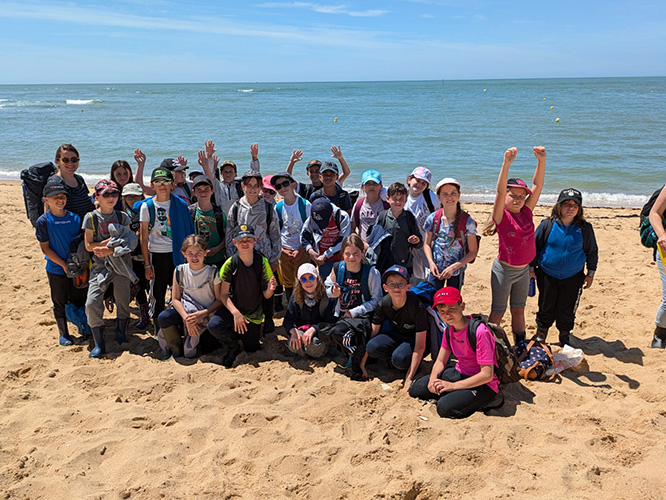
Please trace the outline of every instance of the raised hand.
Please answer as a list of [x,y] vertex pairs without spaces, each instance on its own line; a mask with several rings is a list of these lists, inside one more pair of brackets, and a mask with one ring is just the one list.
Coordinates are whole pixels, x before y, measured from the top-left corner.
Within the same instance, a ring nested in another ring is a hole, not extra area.
[[511,164],[515,159],[517,154],[517,150],[516,146],[511,148],[507,149],[505,153],[504,154],[504,162],[508,164]]
[[331,149],[332,155],[330,156],[339,160],[343,157],[340,146],[333,145],[332,147],[331,145]]
[[251,145],[251,152],[252,160],[255,161],[258,159],[258,143],[254,143],[252,144]]
[[137,163],[139,167],[143,168],[145,165],[146,159],[146,155],[140,150],[142,149],[137,148],[134,152],[134,158]]
[[188,159],[181,155],[178,155],[176,160],[177,160],[178,163],[183,166],[187,166]]
[[535,157],[539,160],[545,160],[546,156],[546,152],[545,147],[541,146],[534,146],[533,150]]
[[205,149],[207,158],[211,158],[217,151],[217,149],[215,149],[215,145],[213,141],[209,140],[205,142]]
[[297,150],[293,150],[293,151],[290,157],[290,163],[294,164],[295,163],[302,160],[303,150],[299,149]]

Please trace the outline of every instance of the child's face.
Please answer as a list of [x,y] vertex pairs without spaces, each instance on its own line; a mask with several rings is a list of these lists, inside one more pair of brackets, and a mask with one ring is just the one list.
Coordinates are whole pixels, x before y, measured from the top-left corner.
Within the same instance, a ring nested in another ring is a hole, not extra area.
[[198,246],[191,245],[187,248],[183,254],[191,268],[198,269],[204,266],[204,262],[205,254],[205,250]]
[[175,171],[173,172],[174,176],[174,182],[179,185],[181,185],[185,183],[185,172],[183,171]]
[[320,171],[320,167],[316,165],[307,169],[307,174],[312,184],[319,185],[322,181]]
[[55,207],[59,210],[64,210],[65,206],[67,202],[67,194],[59,194],[54,196],[49,197],[45,197],[44,200],[48,203],[50,207]]
[[119,187],[121,187],[128,183],[130,178],[131,172],[124,167],[118,167],[114,172],[113,177],[114,175],[114,180]]
[[95,196],[100,205],[100,208],[110,210],[108,209],[113,209],[118,199],[120,193],[117,191],[108,191],[102,195],[97,195]]
[[373,181],[367,181],[363,186],[362,188],[364,192],[365,192],[367,196],[373,195],[373,194],[378,196],[382,188],[382,184],[381,183],[377,183]]
[[250,178],[247,182],[242,184],[245,195],[249,195],[251,196],[258,197],[260,192],[261,185],[256,178]]
[[393,210],[402,210],[406,202],[407,198],[405,195],[401,194],[396,195],[387,197],[387,200]]
[[332,186],[334,186],[339,176],[333,171],[329,170],[326,170],[321,176],[323,185],[327,187]]
[[390,295],[392,299],[403,298],[411,287],[411,286],[404,277],[396,274],[392,274],[387,277],[386,282],[383,286],[383,289]]
[[236,176],[236,170],[231,165],[227,165],[222,169],[221,174],[222,178],[225,183],[229,184],[234,181],[234,180]]
[[441,186],[438,192],[438,197],[443,207],[445,207],[448,205],[456,205],[460,198],[460,193],[455,185],[451,184],[446,184],[443,186]]
[[212,194],[212,190],[210,186],[206,184],[202,183],[197,185],[194,190],[198,200],[203,201],[208,201]]
[[158,195],[168,195],[172,188],[173,182],[169,179],[156,179],[151,184],[151,186],[155,191]]
[[318,278],[311,274],[304,274],[300,279],[300,283],[303,289],[308,293],[314,293],[317,287],[318,282]]
[[358,264],[362,263],[363,253],[359,248],[354,245],[348,245],[343,252],[343,259],[347,265],[354,264]]
[[508,211],[515,213],[519,213],[523,206],[524,206],[527,195],[526,190],[522,188],[510,187],[507,192],[505,200],[505,206]]
[[436,307],[438,313],[441,319],[448,324],[457,324],[462,320],[464,308],[464,303],[460,302],[455,304],[441,304]]
[[294,188],[292,183],[287,178],[283,177],[277,177],[279,178],[274,178],[275,186],[277,189],[279,194],[284,198],[288,194],[293,191]]
[[272,203],[276,195],[276,191],[265,189],[267,188],[262,188],[261,194],[265,201]]
[[241,250],[245,251],[253,249],[256,242],[255,238],[248,237],[237,240],[233,240],[234,244],[240,252]]
[[410,193],[410,196],[414,197],[418,197],[427,188],[429,184],[425,181],[417,178],[411,175],[408,179],[408,185]]
[[567,200],[560,204],[560,211],[562,219],[573,219],[578,213],[579,209],[579,205],[575,201],[571,200]]
[[138,195],[127,195],[123,197],[128,207],[133,207],[134,203],[143,199],[143,197]]

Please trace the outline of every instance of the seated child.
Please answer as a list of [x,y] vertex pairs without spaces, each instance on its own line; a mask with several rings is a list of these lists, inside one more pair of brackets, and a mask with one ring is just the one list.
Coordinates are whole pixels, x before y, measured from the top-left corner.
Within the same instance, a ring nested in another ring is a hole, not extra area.
[[116,342],[120,344],[127,342],[126,329],[130,314],[129,304],[130,300],[130,284],[139,281],[132,269],[130,253],[138,243],[136,235],[130,228],[130,218],[124,213],[113,209],[121,192],[113,181],[104,179],[95,184],[95,199],[99,204],[99,208],[85,215],[83,223],[86,250],[93,253],[86,306],[86,312],[92,331],[95,346],[89,354],[90,358],[99,358],[106,352],[104,338],[104,293],[112,283],[115,302],[117,307]]
[[72,303],[75,308],[84,308],[88,289],[75,287],[74,280],[67,276],[67,259],[70,253],[70,245],[80,234],[81,221],[79,217],[64,209],[67,202],[67,190],[62,179],[53,175],[47,182],[43,191],[44,201],[48,203],[49,209],[36,220],[36,236],[46,260],[46,271],[51,293],[53,312],[59,335],[59,345],[66,346],[72,345],[72,340],[68,332],[66,313],[66,303]]
[[[198,235],[190,235],[183,241],[182,252],[188,263],[179,265],[174,272],[171,296],[171,307],[160,313],[158,320],[160,327],[158,334],[158,341],[165,359],[170,356],[192,358],[196,357],[201,334],[206,328],[209,321],[212,316],[222,304],[220,299],[221,283],[216,267],[205,264],[206,244],[205,237]],[[180,332],[184,326],[184,343]]]
[[[416,380],[409,390],[410,396],[426,400],[437,399],[437,412],[441,417],[454,418],[466,418],[478,410],[488,408],[499,392],[499,378],[494,372],[494,368],[497,364],[496,360],[494,335],[481,323],[476,330],[476,351],[471,347],[468,337],[468,326],[471,318],[463,314],[465,305],[458,289],[451,287],[444,287],[435,294],[434,305],[440,316],[449,326],[443,338],[442,345],[430,375],[426,375]],[[458,360],[455,366],[447,364],[452,353]]]
[[[393,366],[399,370],[407,370],[403,390],[408,391],[414,377],[417,372],[425,352],[428,326],[428,321],[425,307],[419,298],[412,293],[408,293],[411,287],[407,270],[400,266],[392,266],[383,273],[383,288],[387,295],[382,298],[374,311],[371,337],[366,346],[367,355],[372,358],[383,359],[390,358]],[[390,324],[388,331],[380,332],[386,321]]]
[[297,273],[297,279],[294,284],[294,291],[290,299],[287,311],[284,318],[283,327],[290,335],[287,345],[289,351],[302,356],[306,355],[314,358],[320,358],[327,352],[328,346],[318,339],[319,323],[333,323],[335,319],[333,312],[335,301],[329,300],[323,283],[315,266],[309,263],[300,266]]
[[269,261],[255,249],[256,238],[253,227],[245,224],[241,224],[236,227],[232,241],[237,252],[223,264],[219,274],[222,281],[220,298],[222,305],[208,324],[208,331],[219,340],[229,346],[229,350],[223,361],[224,367],[231,367],[241,350],[238,346],[238,340],[242,341],[245,352],[254,352],[260,349],[261,326],[264,316],[261,300],[271,298],[277,286],[277,281],[273,275]]

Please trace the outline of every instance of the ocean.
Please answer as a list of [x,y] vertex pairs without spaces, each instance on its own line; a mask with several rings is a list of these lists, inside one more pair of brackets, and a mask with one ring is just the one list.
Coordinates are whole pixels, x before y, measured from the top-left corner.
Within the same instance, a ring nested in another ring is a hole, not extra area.
[[293,149],[304,149],[304,160],[295,166],[295,176],[304,180],[307,160],[329,158],[331,145],[339,145],[353,172],[345,187],[358,187],[363,170],[374,167],[382,173],[385,187],[395,181],[403,181],[415,166],[426,166],[433,172],[433,185],[442,177],[454,177],[462,183],[463,201],[491,201],[504,150],[515,145],[519,152],[509,174],[530,182],[536,163],[531,146],[544,145],[547,151],[546,181],[541,203],[552,204],[561,188],[575,187],[583,191],[585,206],[640,206],[652,192],[664,183],[662,172],[666,163],[666,78],[613,78],[319,83],[0,85],[0,179],[18,179],[19,171],[35,163],[53,160],[56,148],[65,141],[74,144],[81,154],[80,173],[91,182],[108,175],[112,162],[122,158],[134,165],[133,152],[138,146],[147,154],[147,173],[166,157],[187,156],[191,169],[196,166],[196,155],[206,139],[214,139],[221,158],[235,160],[241,173],[250,162],[250,144],[257,141],[263,174],[284,170]]

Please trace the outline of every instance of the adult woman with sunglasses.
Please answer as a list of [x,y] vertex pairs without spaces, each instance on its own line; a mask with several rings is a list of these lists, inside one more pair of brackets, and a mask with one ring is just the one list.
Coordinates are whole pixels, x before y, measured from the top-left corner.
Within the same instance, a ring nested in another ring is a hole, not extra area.
[[94,210],[95,208],[91,200],[89,191],[84,179],[80,175],[76,174],[79,166],[79,155],[77,149],[71,144],[61,144],[56,152],[55,161],[57,169],[54,175],[59,176],[64,182],[67,192],[67,202],[65,209],[77,215],[83,220],[86,214]]
[[331,323],[335,322],[334,309],[335,301],[328,298],[325,287],[315,266],[307,262],[298,268],[297,277],[293,286],[293,293],[290,298],[287,311],[284,318],[283,326],[290,336],[287,346],[292,353],[315,358],[320,358],[327,352],[328,346],[318,339],[319,323]]

